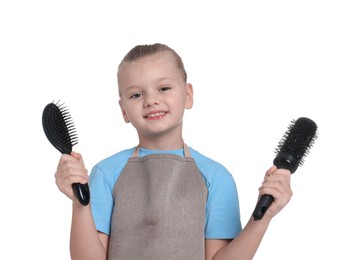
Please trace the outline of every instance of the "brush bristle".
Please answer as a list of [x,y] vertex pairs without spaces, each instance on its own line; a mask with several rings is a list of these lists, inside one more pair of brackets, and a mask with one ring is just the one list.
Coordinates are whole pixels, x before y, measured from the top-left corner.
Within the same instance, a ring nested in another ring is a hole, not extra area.
[[56,103],[49,103],[44,109],[42,119],[43,124],[43,128],[48,139],[56,149],[57,149],[63,154],[70,154],[72,150],[72,147],[78,143],[78,139],[75,127],[73,121],[69,112],[64,104],[60,104],[59,101]]
[[275,150],[275,154],[282,153],[288,154],[294,157],[297,161],[299,166],[302,166],[304,162],[304,158],[308,155],[310,149],[314,143],[314,142],[317,137],[317,126],[315,122],[308,118],[304,117],[301,117],[296,120],[292,120],[287,130]]

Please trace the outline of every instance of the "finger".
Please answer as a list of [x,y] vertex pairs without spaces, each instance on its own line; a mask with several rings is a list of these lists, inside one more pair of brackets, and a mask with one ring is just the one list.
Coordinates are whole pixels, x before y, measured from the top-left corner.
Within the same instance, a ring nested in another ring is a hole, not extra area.
[[72,175],[74,176],[69,176],[65,178],[57,178],[56,181],[57,185],[61,187],[66,187],[62,189],[64,190],[67,186],[68,187],[72,186],[72,184],[77,183],[86,184],[88,181],[88,179],[78,175]]
[[73,157],[70,155],[66,154],[62,154],[60,158],[59,162],[57,166],[57,170],[61,170],[61,172],[63,168],[67,167],[68,164],[72,162],[72,163],[76,163],[79,161],[74,157]]
[[89,177],[87,169],[83,168],[82,166],[77,163],[73,164],[74,163],[68,163],[65,166],[58,169],[55,174],[55,178],[61,179],[65,179],[70,177],[77,176],[86,180],[87,182],[89,178]]
[[290,188],[290,177],[285,174],[273,174],[264,180],[260,188],[258,189],[261,191],[265,191],[265,190],[270,188],[278,190],[289,190]]
[[275,166],[271,166],[266,172],[264,178],[265,179],[269,177],[273,172],[277,170],[277,167]]
[[81,164],[85,169],[85,166],[82,155],[81,154],[74,151],[72,151],[71,154],[72,157],[76,158],[79,163],[81,163]]
[[85,184],[88,182],[88,178],[83,178],[83,176],[82,175],[74,174],[76,175],[63,174],[65,175],[61,175],[55,179],[56,184],[59,190],[71,199],[73,200],[75,198],[74,193],[72,187],[74,183],[78,183]]
[[288,174],[273,174],[273,175],[263,182],[261,187],[259,189],[259,195],[268,194],[273,196],[277,196],[277,194],[283,194],[286,196],[290,196],[292,195],[292,191],[290,185],[290,180],[289,176],[286,175]]
[[290,184],[291,178],[291,174],[289,170],[283,169],[278,169],[272,173],[273,174],[269,176],[268,181],[277,181],[283,183],[284,183],[285,186],[289,186]]
[[88,174],[88,170],[84,167],[84,165],[81,160],[79,160],[71,156],[67,155],[63,155],[60,160],[58,167],[57,165],[57,170],[56,174],[61,175],[65,173],[70,172],[73,170],[82,171],[84,176]]

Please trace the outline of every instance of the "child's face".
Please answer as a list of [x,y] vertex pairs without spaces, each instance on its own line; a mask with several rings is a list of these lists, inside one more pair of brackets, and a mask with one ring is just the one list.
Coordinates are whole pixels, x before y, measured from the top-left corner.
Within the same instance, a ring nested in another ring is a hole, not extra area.
[[183,76],[181,71],[176,64],[174,57],[168,52],[162,53],[143,58],[134,62],[123,63],[119,69],[118,80],[121,97],[119,102],[125,122],[130,123],[136,128],[140,138],[145,137],[146,138],[168,134],[181,135],[182,125],[184,110],[192,107],[193,103],[193,94],[192,85],[184,82]]

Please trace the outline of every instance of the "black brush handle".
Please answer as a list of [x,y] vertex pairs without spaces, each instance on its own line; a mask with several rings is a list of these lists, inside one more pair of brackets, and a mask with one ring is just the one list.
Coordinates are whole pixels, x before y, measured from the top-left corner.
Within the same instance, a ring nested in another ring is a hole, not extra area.
[[265,194],[260,197],[260,198],[253,213],[253,216],[254,220],[261,220],[262,218],[265,214],[268,209],[274,200],[273,196]]
[[73,190],[75,194],[75,195],[79,201],[83,206],[87,206],[89,204],[90,198],[90,193],[88,183],[84,184],[78,183],[74,183],[72,186]]

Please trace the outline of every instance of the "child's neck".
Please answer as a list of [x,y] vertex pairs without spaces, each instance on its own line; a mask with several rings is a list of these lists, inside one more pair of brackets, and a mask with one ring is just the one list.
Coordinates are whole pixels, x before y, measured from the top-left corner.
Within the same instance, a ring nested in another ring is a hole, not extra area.
[[139,143],[139,147],[153,150],[175,150],[183,148],[184,144],[184,142],[182,138],[171,140],[170,140],[166,138],[166,140],[147,140],[141,139]]

